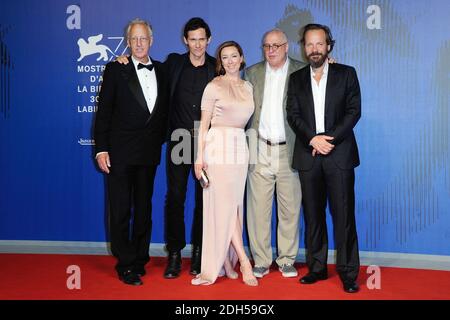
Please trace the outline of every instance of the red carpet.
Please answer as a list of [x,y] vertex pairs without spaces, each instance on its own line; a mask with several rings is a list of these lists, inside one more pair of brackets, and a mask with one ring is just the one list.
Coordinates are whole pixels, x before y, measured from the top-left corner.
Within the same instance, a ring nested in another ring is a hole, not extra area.
[[[17,254],[0,254],[0,299],[5,300],[15,299],[40,300],[101,300],[105,299],[168,300],[305,300],[313,299],[364,300],[391,300],[406,299],[445,300],[450,299],[450,272],[425,270],[393,268],[381,267],[381,289],[368,290],[365,282],[369,276],[366,272],[366,267],[362,267],[358,281],[361,288],[358,294],[346,294],[343,290],[333,264],[329,266],[329,279],[312,285],[301,285],[298,281],[299,277],[293,278],[283,278],[278,270],[273,268],[270,274],[263,278],[258,287],[249,287],[243,284],[241,280],[232,280],[221,277],[213,286],[193,286],[189,283],[192,277],[188,272],[190,263],[188,259],[183,259],[183,270],[181,278],[170,280],[164,279],[163,274],[166,258],[154,257],[146,268],[148,274],[143,277],[144,285],[136,287],[125,285],[119,281],[113,268],[116,259],[110,256]],[[81,269],[81,290],[68,290],[65,284],[70,275],[65,272],[69,265],[78,265]],[[302,264],[297,266],[300,276],[306,275],[307,268]]]

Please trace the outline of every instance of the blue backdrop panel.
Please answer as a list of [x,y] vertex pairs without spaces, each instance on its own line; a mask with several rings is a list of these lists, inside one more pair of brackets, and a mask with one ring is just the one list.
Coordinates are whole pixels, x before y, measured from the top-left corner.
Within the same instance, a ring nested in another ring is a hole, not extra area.
[[[192,16],[201,16],[209,23],[213,34],[209,52],[213,55],[218,44],[229,39],[237,40],[243,46],[248,66],[262,59],[261,38],[264,32],[274,27],[282,28],[288,34],[291,57],[301,59],[297,30],[306,23],[315,22],[329,25],[337,42],[332,54],[339,62],[356,66],[362,90],[363,115],[355,130],[360,149],[361,165],[356,171],[356,213],[361,250],[370,251],[450,255],[449,99],[450,27],[448,20],[450,5],[447,0],[409,1],[404,0],[354,1],[339,0],[255,1],[231,0],[223,2],[209,0],[191,1],[136,0],[132,1],[102,0],[73,2],[52,0],[34,1],[18,0],[0,4],[0,94],[0,240],[107,241],[106,196],[104,190],[104,178],[95,167],[92,151],[92,127],[96,109],[96,101],[104,64],[126,51],[123,33],[127,21],[139,17],[150,20],[154,29],[154,44],[150,51],[153,58],[163,61],[169,52],[185,52],[181,36],[183,24]],[[164,201],[166,189],[164,156],[155,181],[152,243],[164,243]],[[192,180],[186,203],[186,222],[191,225],[193,205]],[[329,234],[332,239],[331,219],[329,219]]]

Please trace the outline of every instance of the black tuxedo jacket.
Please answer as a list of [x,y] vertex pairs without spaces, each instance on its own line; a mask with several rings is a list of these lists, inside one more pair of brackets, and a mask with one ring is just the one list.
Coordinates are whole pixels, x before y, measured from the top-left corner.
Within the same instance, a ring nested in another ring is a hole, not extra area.
[[164,66],[159,62],[152,59],[157,81],[157,99],[151,114],[149,110],[132,60],[129,57],[129,63],[125,65],[114,62],[108,63],[104,72],[102,85],[99,97],[98,111],[96,115],[94,135],[96,153],[104,151],[109,152],[111,164],[157,165],[160,161],[161,149],[167,128],[167,118],[168,114],[167,103],[167,83]]
[[[340,169],[351,169],[360,165],[357,145],[353,129],[361,115],[361,97],[359,84],[356,72],[353,67],[340,64],[329,64],[325,103],[325,134],[334,137],[332,144],[336,145],[329,155]],[[293,159],[293,168],[306,171],[312,168],[315,159],[312,155],[312,148],[309,144],[311,140],[316,134],[314,103],[312,91],[310,65],[291,74],[289,82],[287,101],[287,119],[296,136]]]
[[[169,54],[164,64],[166,68],[168,77],[169,95],[169,115],[171,109],[173,111],[175,98],[174,99],[175,91],[177,86],[183,69],[186,64],[189,63],[189,52],[183,54],[173,53]],[[216,59],[207,54],[206,53],[205,61],[208,71],[208,82],[212,80],[215,76]],[[171,131],[177,128],[170,128]]]

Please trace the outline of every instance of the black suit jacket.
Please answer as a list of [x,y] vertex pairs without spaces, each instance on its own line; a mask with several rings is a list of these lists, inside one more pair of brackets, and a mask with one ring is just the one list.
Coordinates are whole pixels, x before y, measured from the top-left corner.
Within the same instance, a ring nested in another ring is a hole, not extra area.
[[[183,69],[186,64],[189,63],[189,52],[183,54],[173,53],[169,54],[164,64],[166,68],[168,77],[169,95],[169,115],[174,107],[175,96],[175,91]],[[212,80],[215,76],[216,59],[207,54],[206,53],[205,61],[208,71],[208,82]],[[178,128],[170,128],[171,131]]]
[[167,103],[167,83],[164,66],[159,62],[152,59],[157,81],[157,99],[151,114],[148,109],[140,83],[132,60],[129,57],[129,63],[125,65],[114,62],[108,63],[104,72],[102,85],[99,97],[98,111],[96,115],[94,135],[95,139],[95,153],[105,151],[109,152],[111,163],[143,165],[156,165],[160,163],[161,149],[167,128],[167,118],[168,114]]
[[[361,97],[359,84],[356,72],[353,67],[340,64],[329,64],[325,103],[325,134],[334,137],[332,144],[336,145],[329,155],[340,169],[351,169],[356,167],[360,164],[357,145],[353,130],[361,115]],[[312,168],[315,159],[312,155],[312,148],[309,144],[311,140],[316,134],[314,103],[312,91],[310,65],[290,75],[287,102],[287,118],[291,127],[296,134],[296,139],[293,158],[293,167],[298,170],[308,170]]]

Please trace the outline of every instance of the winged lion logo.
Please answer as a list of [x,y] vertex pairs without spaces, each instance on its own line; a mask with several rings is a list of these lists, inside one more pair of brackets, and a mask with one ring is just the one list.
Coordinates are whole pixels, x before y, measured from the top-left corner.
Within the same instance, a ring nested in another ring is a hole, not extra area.
[[97,34],[99,35],[89,37],[87,42],[82,38],[78,39],[77,43],[79,47],[80,56],[77,61],[79,62],[87,56],[97,54],[99,54],[97,61],[103,60],[104,62],[108,61],[108,53],[110,53],[115,56],[116,56],[114,52],[107,46],[102,44],[97,43],[102,40],[104,34]]

